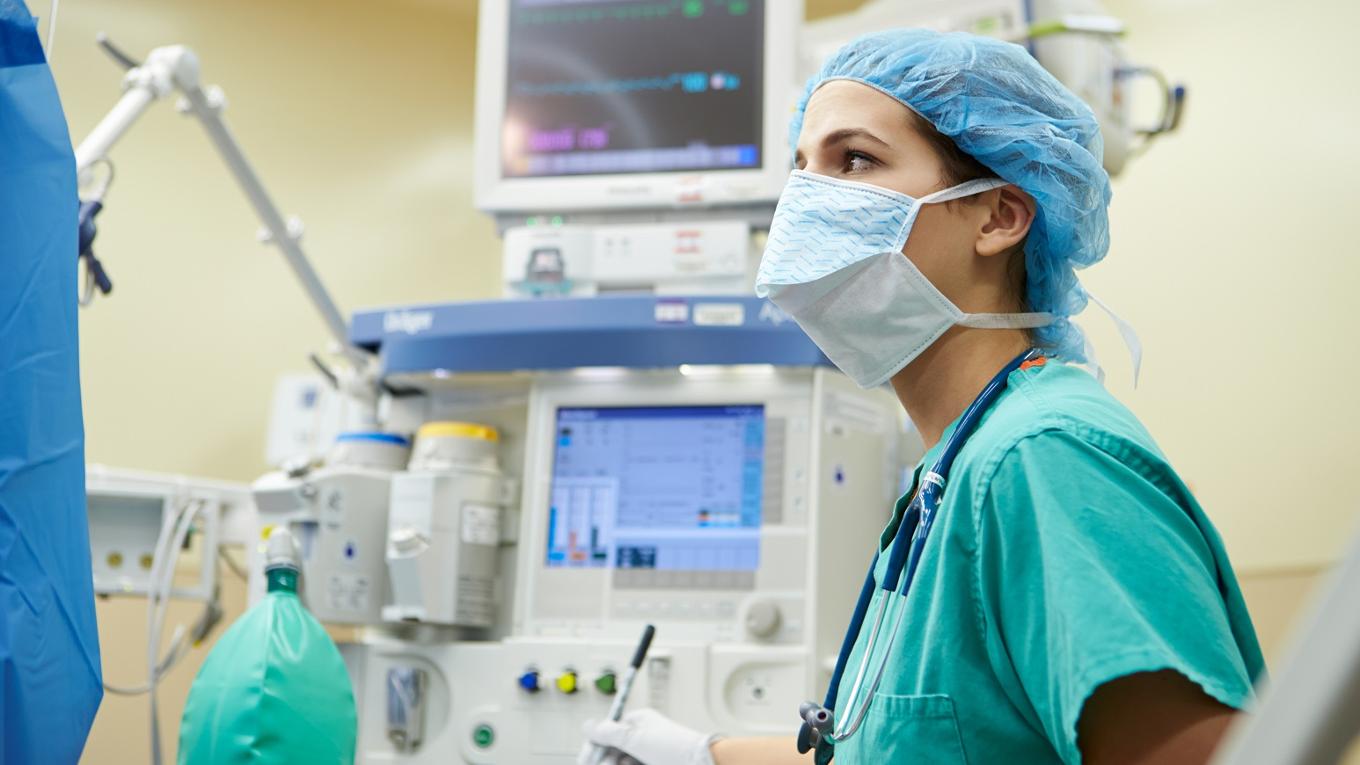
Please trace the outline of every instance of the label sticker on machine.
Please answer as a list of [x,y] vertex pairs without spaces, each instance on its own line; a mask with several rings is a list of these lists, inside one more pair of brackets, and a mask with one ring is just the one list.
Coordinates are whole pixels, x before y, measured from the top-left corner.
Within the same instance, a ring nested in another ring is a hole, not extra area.
[[473,504],[465,504],[462,510],[462,521],[461,538],[464,543],[483,545],[496,545],[499,541],[499,509],[490,506]]
[[326,594],[326,598],[329,608],[336,610],[343,610],[366,611],[369,606],[369,581],[367,576],[334,574],[329,578]]
[[703,303],[695,305],[693,313],[693,323],[698,326],[742,326],[745,322],[745,310],[743,305],[739,303]]
[[689,321],[689,307],[686,302],[678,300],[659,300],[654,306],[654,318],[657,323],[685,323]]

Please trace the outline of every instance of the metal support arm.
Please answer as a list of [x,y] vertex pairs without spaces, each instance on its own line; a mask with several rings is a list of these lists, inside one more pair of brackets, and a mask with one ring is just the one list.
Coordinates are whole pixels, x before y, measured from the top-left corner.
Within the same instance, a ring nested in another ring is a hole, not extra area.
[[177,90],[183,95],[178,108],[197,118],[263,224],[260,240],[278,247],[335,341],[360,371],[369,364],[369,354],[349,344],[346,322],[301,248],[302,224],[295,218],[285,221],[221,116],[225,100],[219,88],[211,87],[205,90],[200,84],[198,58],[185,46],[168,46],[152,50],[145,63],[129,69],[124,81],[125,93],[114,107],[76,149],[77,171],[82,177],[93,164],[105,157],[113,146],[155,101]]

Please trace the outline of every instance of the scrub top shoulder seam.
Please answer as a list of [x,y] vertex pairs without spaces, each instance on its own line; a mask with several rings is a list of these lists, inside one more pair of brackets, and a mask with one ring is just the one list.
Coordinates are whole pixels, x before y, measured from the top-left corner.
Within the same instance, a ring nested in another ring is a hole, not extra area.
[[[1042,374],[1045,370],[1040,368],[1034,372],[1021,371],[1012,375],[1009,388],[1014,394],[998,402],[997,410],[1003,409],[1013,396],[1022,396],[1029,410],[1026,422],[1012,428],[973,461],[977,471],[969,479],[971,483],[969,514],[970,543],[963,548],[968,556],[968,593],[977,637],[986,645],[989,620],[983,603],[981,561],[979,541],[982,537],[983,510],[991,496],[994,479],[1005,461],[1022,442],[1051,434],[1066,435],[1104,453],[1149,480],[1181,506],[1177,492],[1167,490],[1166,465],[1146,455],[1141,447],[1127,439],[1058,410],[1038,386],[1032,374]],[[1022,716],[1034,723],[1038,719],[1022,709]],[[985,421],[978,430],[985,429],[989,423]],[[965,475],[975,471],[964,469]]]
[[[1206,530],[1195,514],[1196,503],[1149,435],[1136,430],[1129,433],[1105,427],[1056,405],[1036,375],[1020,372],[1011,378],[1011,395],[998,402],[994,415],[979,427],[980,433],[991,425],[997,435],[980,444],[978,453],[961,465],[960,478],[967,482],[970,543],[962,547],[968,558],[968,590],[974,631],[982,645],[988,645],[989,618],[984,600],[981,546],[985,508],[995,495],[993,488],[1001,469],[1023,443],[1048,436],[1073,439],[1083,447],[1096,450],[1144,479],[1194,522],[1206,544],[1210,546],[1212,529]],[[1059,740],[1049,740],[1061,760],[1080,763],[1074,731],[1085,701],[1098,686],[1132,673],[1164,669],[1178,672],[1226,706],[1241,708],[1250,700],[1251,689],[1233,688],[1212,678],[1172,652],[1144,648],[1109,655],[1084,669],[1075,686],[1084,695],[1073,718],[1063,721],[1064,731]],[[1006,696],[1019,713],[1041,736],[1048,737],[1030,701],[1007,692]],[[997,663],[1010,660],[1003,646],[1003,654],[990,653],[994,672],[1003,671]],[[1222,591],[1222,563],[1209,554]]]

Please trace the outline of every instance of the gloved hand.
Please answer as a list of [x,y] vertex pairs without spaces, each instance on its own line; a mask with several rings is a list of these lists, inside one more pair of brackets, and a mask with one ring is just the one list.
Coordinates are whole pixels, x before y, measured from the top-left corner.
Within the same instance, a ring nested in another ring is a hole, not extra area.
[[626,713],[620,721],[588,721],[584,729],[587,740],[578,756],[577,765],[592,765],[591,756],[595,745],[608,746],[608,752],[603,762],[607,765],[620,765],[635,761],[645,765],[714,765],[709,747],[719,736],[715,734],[705,734],[682,725],[649,708]]

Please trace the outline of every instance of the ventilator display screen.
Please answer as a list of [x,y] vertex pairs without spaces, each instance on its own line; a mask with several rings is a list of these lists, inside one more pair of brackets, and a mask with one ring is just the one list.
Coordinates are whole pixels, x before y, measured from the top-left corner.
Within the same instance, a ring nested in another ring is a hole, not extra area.
[[758,567],[765,445],[765,418],[762,406],[563,408],[557,412],[556,443],[547,534],[547,566],[637,569],[682,572],[752,571]]
[[511,0],[508,34],[506,95],[501,142],[503,174],[506,178],[753,169],[762,163],[764,0]]

